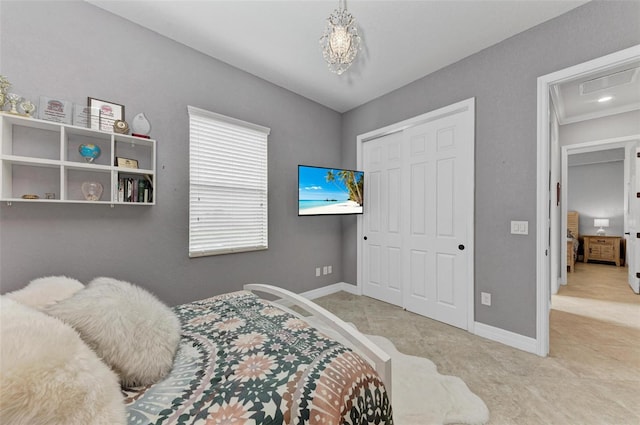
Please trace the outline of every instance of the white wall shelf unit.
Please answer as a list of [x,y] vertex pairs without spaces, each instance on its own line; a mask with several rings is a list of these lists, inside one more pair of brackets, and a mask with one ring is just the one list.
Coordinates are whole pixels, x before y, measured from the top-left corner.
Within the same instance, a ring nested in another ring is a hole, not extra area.
[[[156,161],[156,140],[101,131],[4,113],[0,113],[0,201],[9,203],[16,202],[45,203],[80,203],[118,205],[155,205]],[[83,182],[98,182],[103,186],[103,192],[99,200],[86,200],[81,188]],[[101,153],[91,164],[81,156],[78,149],[81,144],[94,144],[100,148]],[[115,158],[125,158],[137,161],[138,168],[118,167]],[[23,195],[37,195],[38,199],[24,199]],[[46,194],[53,194],[54,199],[47,199]]]

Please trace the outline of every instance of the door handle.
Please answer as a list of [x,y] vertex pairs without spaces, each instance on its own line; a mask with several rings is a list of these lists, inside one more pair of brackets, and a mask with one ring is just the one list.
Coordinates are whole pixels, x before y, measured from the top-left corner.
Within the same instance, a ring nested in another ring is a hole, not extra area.
[[461,251],[465,249],[465,246],[463,244],[459,244],[461,245],[458,245],[458,249],[461,250]]
[[364,236],[364,240],[366,241],[368,239],[367,236]]

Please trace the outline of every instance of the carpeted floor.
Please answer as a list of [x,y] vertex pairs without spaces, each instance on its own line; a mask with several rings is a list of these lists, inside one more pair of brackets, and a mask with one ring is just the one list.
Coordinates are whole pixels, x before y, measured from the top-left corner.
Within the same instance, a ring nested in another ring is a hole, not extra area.
[[633,294],[626,282],[627,268],[608,265],[577,263],[575,273],[569,273],[569,283],[554,297],[550,325],[550,357],[543,358],[478,337],[467,332],[423,317],[379,301],[342,292],[313,300],[348,322],[352,322],[364,333],[381,335],[390,339],[401,352],[430,359],[437,365],[439,374],[460,376],[472,391],[484,400],[490,411],[490,425],[540,425],[544,424],[571,425],[640,425],[640,402],[638,396],[640,389],[640,296]]

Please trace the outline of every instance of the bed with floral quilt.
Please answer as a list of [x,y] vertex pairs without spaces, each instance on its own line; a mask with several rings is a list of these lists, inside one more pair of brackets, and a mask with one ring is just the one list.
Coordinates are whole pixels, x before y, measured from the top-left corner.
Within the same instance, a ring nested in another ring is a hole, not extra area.
[[303,424],[316,425],[361,424],[393,424],[390,396],[380,375],[369,362],[349,348],[325,336],[299,317],[259,297],[252,292],[244,290],[173,307],[182,324],[182,338],[173,369],[165,379],[147,387],[124,390],[129,425],[246,424]]

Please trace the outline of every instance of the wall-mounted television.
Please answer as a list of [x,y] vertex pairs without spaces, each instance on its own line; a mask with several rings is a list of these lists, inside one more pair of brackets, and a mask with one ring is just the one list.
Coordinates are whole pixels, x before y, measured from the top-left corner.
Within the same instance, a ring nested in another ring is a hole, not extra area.
[[332,215],[363,214],[364,196],[364,172],[344,169],[319,167],[303,165],[298,165],[298,215]]

